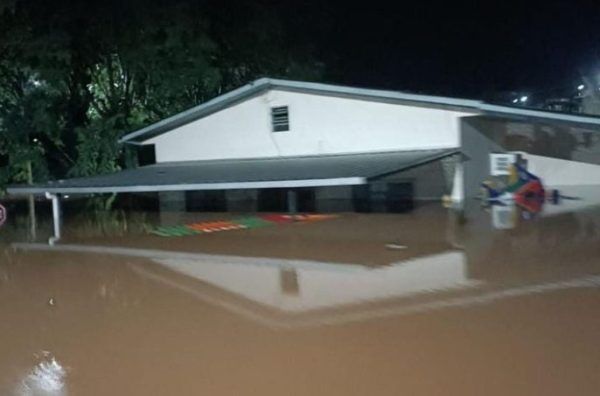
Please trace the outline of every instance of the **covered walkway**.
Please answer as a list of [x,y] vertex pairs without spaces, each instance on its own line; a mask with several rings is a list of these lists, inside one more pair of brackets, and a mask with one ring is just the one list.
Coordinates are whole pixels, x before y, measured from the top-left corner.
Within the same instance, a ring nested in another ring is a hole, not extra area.
[[458,149],[440,149],[438,150],[424,150],[311,156],[175,162],[162,163],[124,170],[116,173],[91,177],[60,180],[42,184],[9,186],[8,193],[14,195],[44,195],[53,201],[53,215],[55,226],[55,238],[60,238],[60,194],[90,194],[212,190],[280,188],[287,188],[290,212],[294,212],[297,206],[294,188],[311,187],[361,185],[400,172],[433,162],[458,153]]

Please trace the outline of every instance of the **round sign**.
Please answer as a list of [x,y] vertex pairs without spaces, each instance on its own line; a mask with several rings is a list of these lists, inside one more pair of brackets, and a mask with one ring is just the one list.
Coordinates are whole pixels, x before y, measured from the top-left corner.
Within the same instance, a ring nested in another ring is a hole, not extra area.
[[6,220],[7,215],[7,211],[6,211],[5,207],[0,204],[0,226],[2,226]]

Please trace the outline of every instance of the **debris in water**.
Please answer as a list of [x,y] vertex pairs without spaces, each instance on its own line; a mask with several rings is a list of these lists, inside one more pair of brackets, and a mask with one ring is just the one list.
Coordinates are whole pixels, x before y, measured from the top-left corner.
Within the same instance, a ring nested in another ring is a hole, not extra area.
[[54,298],[50,298],[48,301],[48,304],[51,306],[55,306],[55,300]]
[[409,248],[405,245],[391,243],[385,245],[386,248],[392,250],[403,250]]

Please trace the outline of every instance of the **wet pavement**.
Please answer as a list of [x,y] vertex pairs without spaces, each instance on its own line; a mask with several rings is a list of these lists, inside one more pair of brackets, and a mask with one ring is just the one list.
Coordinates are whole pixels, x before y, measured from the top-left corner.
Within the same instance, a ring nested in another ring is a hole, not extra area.
[[[329,220],[170,238],[149,235],[146,231],[160,220],[149,213],[104,221],[77,216],[65,219],[64,239],[53,246],[47,245],[48,227],[41,225],[35,241],[27,240],[24,223],[6,224],[0,231],[0,395],[360,395],[598,395],[600,389],[600,208],[592,207],[535,216],[510,215],[510,227],[499,225],[497,213],[476,208],[461,215],[431,204],[406,214],[344,214]],[[185,213],[178,222],[232,217],[228,214]]]

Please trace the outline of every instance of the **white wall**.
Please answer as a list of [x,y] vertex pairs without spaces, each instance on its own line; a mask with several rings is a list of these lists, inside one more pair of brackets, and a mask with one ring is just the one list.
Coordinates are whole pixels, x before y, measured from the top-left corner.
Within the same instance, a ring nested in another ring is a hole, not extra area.
[[479,195],[481,188],[481,183],[489,178],[490,174],[490,154],[494,152],[504,152],[504,148],[482,133],[469,122],[469,118],[463,118],[461,125],[461,149],[464,160],[461,166],[457,169],[461,174],[455,178],[455,183],[453,194],[453,200],[457,202],[465,198],[472,198]]
[[[459,146],[459,117],[468,114],[454,111],[374,102],[354,99],[331,97],[309,94],[272,90],[147,141],[147,143],[156,145],[156,162],[216,159],[288,156],[437,148],[453,148]],[[275,106],[289,106],[290,131],[271,133],[270,108]]]
[[521,153],[528,162],[528,170],[532,173],[541,178],[544,184],[549,187],[562,186],[571,186],[600,185],[600,165],[586,163],[530,154],[522,152]]

